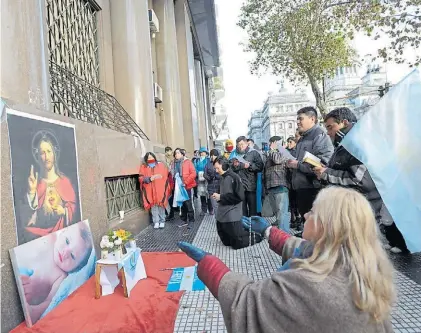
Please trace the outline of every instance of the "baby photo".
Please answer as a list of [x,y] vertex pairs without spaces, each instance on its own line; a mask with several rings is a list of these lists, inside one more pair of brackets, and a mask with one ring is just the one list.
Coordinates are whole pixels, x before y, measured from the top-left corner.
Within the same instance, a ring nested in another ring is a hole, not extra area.
[[[10,252],[16,280],[27,325],[31,326],[53,309],[92,276],[95,270],[95,251],[88,221],[83,221],[14,248]],[[55,204],[54,193],[51,193],[51,200],[47,200],[51,205]]]

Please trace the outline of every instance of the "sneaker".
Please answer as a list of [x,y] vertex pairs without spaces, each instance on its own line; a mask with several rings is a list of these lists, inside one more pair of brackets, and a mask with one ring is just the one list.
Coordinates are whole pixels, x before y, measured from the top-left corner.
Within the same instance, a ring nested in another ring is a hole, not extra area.
[[178,223],[178,227],[184,227],[188,225],[188,223],[183,221],[179,224]]
[[392,247],[390,250],[391,252],[395,254],[399,254],[402,253],[402,250],[396,247]]
[[392,248],[390,244],[386,243],[387,244],[383,244],[383,248],[386,250],[391,250],[391,248]]
[[154,225],[154,229],[159,229],[160,224],[159,223],[155,223]]
[[163,229],[165,227],[165,223],[164,222],[160,222],[162,223],[159,223],[159,228]]

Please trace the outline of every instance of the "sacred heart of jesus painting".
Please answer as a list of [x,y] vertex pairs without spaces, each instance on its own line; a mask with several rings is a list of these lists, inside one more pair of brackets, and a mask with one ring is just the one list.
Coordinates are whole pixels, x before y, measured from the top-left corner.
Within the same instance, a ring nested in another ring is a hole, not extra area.
[[7,109],[7,119],[9,134],[15,218],[17,235],[19,245],[33,240],[69,226],[82,220],[80,203],[78,167],[74,125]]

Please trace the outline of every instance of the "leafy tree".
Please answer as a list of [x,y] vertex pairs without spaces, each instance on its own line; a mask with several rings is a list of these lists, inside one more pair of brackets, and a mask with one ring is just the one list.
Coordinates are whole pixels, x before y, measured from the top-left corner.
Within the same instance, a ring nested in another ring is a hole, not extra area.
[[[421,0],[378,0],[376,6],[376,10],[366,17],[357,18],[346,27],[347,32],[353,29],[366,32],[367,35],[371,36],[376,40],[384,36],[388,37],[388,43],[378,51],[377,57],[381,58],[385,61],[392,61],[398,63],[402,63],[409,62],[410,67],[421,65],[421,56],[420,52],[417,53],[415,59],[408,60],[405,56],[404,50],[407,46],[418,51],[421,45]],[[345,6],[338,10],[337,15],[344,15],[344,11],[352,11],[352,7],[356,1],[356,0],[351,1],[351,8],[346,9]]]
[[[244,47],[246,51],[256,54],[251,63],[251,73],[257,73],[262,69],[270,70],[274,75],[281,75],[287,77],[292,83],[305,82],[310,83],[318,108],[323,115],[326,111],[326,106],[320,88],[320,81],[326,76],[332,75],[337,67],[351,65],[355,60],[356,54],[349,42],[354,36],[356,31],[362,31],[376,38],[382,34],[388,35],[391,39],[391,51],[387,47],[380,50],[378,56],[388,60],[403,61],[403,49],[408,42],[414,47],[419,47],[421,38],[418,32],[421,27],[419,12],[419,0],[280,0],[247,0],[242,7],[238,25],[248,33],[248,40]],[[394,51],[394,57],[390,54]]]

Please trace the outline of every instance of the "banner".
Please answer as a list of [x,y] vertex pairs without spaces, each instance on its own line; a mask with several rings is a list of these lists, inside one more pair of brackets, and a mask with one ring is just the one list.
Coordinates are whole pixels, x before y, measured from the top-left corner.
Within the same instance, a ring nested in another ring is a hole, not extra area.
[[205,290],[205,286],[202,281],[198,278],[197,273],[197,266],[193,266],[189,267],[179,268],[174,269],[171,277],[168,283],[167,292],[174,292],[182,290],[187,291],[196,291]]
[[421,133],[420,128],[421,120],[421,75],[418,69],[414,71],[393,87],[378,103],[369,110],[345,137],[341,144],[367,167],[394,221],[404,237],[408,248],[412,252],[421,252],[421,174],[420,170],[421,162]]

